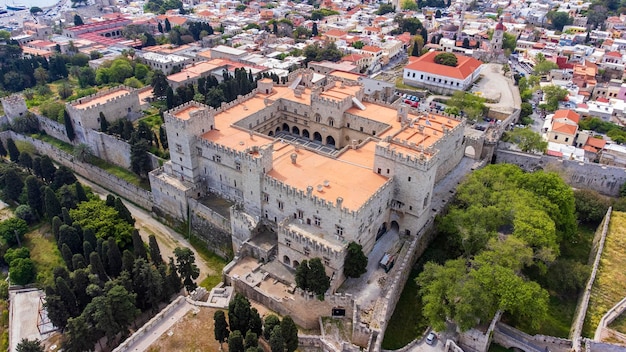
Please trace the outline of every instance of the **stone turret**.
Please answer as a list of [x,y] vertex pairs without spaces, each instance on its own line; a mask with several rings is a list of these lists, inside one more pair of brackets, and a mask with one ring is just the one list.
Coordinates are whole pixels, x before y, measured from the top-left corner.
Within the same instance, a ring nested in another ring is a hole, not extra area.
[[0,99],[6,116],[8,117],[11,123],[15,118],[25,115],[28,111],[25,101],[24,97],[20,94],[16,94]]

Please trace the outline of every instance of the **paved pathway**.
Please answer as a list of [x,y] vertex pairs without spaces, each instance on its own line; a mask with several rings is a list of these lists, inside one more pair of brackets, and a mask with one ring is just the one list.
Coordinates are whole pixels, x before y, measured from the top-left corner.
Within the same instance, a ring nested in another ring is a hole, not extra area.
[[139,338],[129,345],[126,351],[139,352],[145,351],[178,321],[187,314],[188,311],[192,309],[192,305],[185,301],[185,302],[177,306],[161,320],[153,325],[150,329],[146,330],[145,334],[140,338]]
[[[136,221],[135,226],[138,230],[143,240],[147,243],[149,235],[154,234],[158,241],[163,259],[168,263],[168,257],[174,257],[173,251],[177,247],[188,247],[194,252],[196,259],[196,264],[200,270],[200,274],[197,281],[201,281],[209,275],[222,275],[214,270],[208,267],[206,263],[202,260],[197,252],[182,235],[152,217],[150,213],[143,209],[125,200],[122,200]],[[90,187],[94,193],[98,194],[103,199],[111,192],[93,183],[78,175],[75,176],[81,183]]]

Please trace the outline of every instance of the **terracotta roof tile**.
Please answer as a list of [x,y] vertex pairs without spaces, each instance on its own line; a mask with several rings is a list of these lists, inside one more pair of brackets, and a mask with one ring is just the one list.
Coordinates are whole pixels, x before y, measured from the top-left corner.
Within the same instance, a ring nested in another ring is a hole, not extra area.
[[554,114],[553,120],[555,120],[561,118],[566,118],[572,121],[577,124],[579,124],[578,123],[580,119],[580,115],[575,112],[571,110],[563,109],[559,110],[557,110]]
[[464,79],[471,75],[472,73],[482,65],[482,62],[474,58],[455,54],[457,58],[458,62],[456,67],[454,67],[438,64],[434,62],[434,57],[442,52],[431,51],[417,58],[406,66],[405,69],[407,69],[424,72],[457,79]]

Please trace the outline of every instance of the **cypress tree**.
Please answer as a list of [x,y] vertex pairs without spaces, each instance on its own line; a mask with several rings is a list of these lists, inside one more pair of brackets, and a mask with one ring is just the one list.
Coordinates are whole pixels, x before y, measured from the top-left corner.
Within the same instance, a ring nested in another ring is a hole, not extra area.
[[92,274],[93,274],[97,275],[99,279],[103,282],[107,281],[109,279],[108,278],[105,271],[99,254],[95,252],[92,252],[89,257],[90,261],[91,270]]
[[303,260],[298,266],[296,269],[295,277],[296,285],[297,287],[302,289],[306,291],[310,288],[307,282],[309,268],[307,260]]
[[30,153],[24,152],[25,153],[21,153],[19,159],[19,164],[28,169],[28,170],[32,169],[33,165],[33,161],[31,156]]
[[73,220],[72,220],[68,210],[67,208],[63,207],[62,210],[62,218],[64,223],[69,226],[72,226],[73,222]]
[[57,216],[54,216],[52,219],[52,229],[53,235],[56,241],[58,242],[59,236],[59,230],[61,225],[63,224],[61,219]]
[[293,352],[297,349],[298,345],[298,330],[294,322],[291,317],[288,315],[283,318],[283,319],[280,325],[281,331],[285,344],[286,352]]
[[135,221],[130,212],[124,204],[120,198],[116,198],[114,202],[114,207],[118,212],[120,218],[124,220],[132,226],[133,224],[134,226]]
[[132,252],[127,249],[123,251],[122,258],[122,269],[127,272],[131,274],[133,269],[135,258]]
[[411,56],[416,57],[420,56],[420,53],[417,41],[414,41],[413,48],[412,46]]
[[50,183],[54,180],[54,176],[56,171],[56,168],[49,157],[49,156],[45,155],[41,157],[41,170],[42,176],[46,182]]
[[63,111],[63,115],[67,138],[71,141],[73,141],[75,137],[75,133],[73,124],[69,115],[67,111]]
[[[97,238],[96,238],[94,230],[90,228],[88,228],[83,230],[83,240],[89,242],[93,251],[95,249],[97,245]],[[86,255],[85,258],[88,258],[88,255]]]
[[171,24],[170,22],[166,17],[165,22],[165,26],[164,28],[165,32],[170,32],[171,30]]
[[82,202],[87,201],[88,199],[85,192],[83,187],[80,182],[75,182],[75,185],[76,197],[79,203]]
[[43,208],[43,201],[41,191],[41,185],[39,181],[36,177],[31,175],[27,177],[25,181],[28,201],[28,204],[35,213],[40,217],[44,215]]
[[5,148],[4,144],[0,138],[0,157],[6,157],[8,153],[6,149]]
[[244,352],[243,336],[239,330],[234,330],[236,331],[231,331],[231,332],[228,338],[229,352]]
[[168,149],[168,143],[166,130],[164,125],[161,125],[159,128],[159,138],[163,149]]
[[168,292],[170,292],[170,296],[179,292],[182,288],[182,282],[180,277],[178,274],[176,266],[172,257],[169,258],[168,270],[167,279],[166,277],[167,282]]
[[33,173],[36,177],[40,178],[44,177],[42,176],[41,163],[41,159],[39,156],[35,156],[33,159]]
[[174,93],[171,87],[168,86],[166,92],[166,106],[168,110],[172,109],[174,106]]
[[275,326],[270,335],[270,341],[269,339],[271,350],[271,352],[284,352],[284,338],[283,338],[280,326]]
[[4,193],[8,198],[17,202],[21,194],[24,184],[21,179],[13,168],[11,168],[4,174]]
[[109,262],[108,257],[108,252],[109,244],[108,240],[104,240],[102,243],[102,247],[101,251],[102,255],[100,257],[102,264],[104,269],[107,274],[107,276],[112,277],[110,274]]
[[53,190],[49,187],[45,187],[44,196],[44,201],[46,214],[50,220],[56,216],[61,215],[61,206],[59,201],[56,195]]
[[158,266],[159,264],[163,263],[163,261],[158,243],[155,236],[151,234],[149,237],[149,242],[150,256],[152,263],[153,263]]
[[108,252],[107,250],[109,272],[110,276],[115,277],[119,276],[119,275],[122,270],[122,255],[117,244],[116,243],[114,237],[109,237],[108,240]]
[[78,270],[79,269],[84,269],[86,266],[84,258],[82,254],[78,253],[72,256],[72,266],[74,271]]
[[82,242],[79,235],[77,231],[74,227],[63,224],[60,226],[59,233],[59,241],[58,245],[59,245],[61,249],[63,244],[67,244],[72,254],[77,253],[82,253]]
[[108,127],[109,125],[107,121],[103,112],[100,112],[99,116],[100,124],[100,128],[101,132],[105,133],[108,131]]
[[57,277],[55,281],[56,285],[56,290],[62,301],[63,301],[68,313],[70,317],[74,317],[79,315],[77,304],[76,297],[65,279],[61,277]]
[[115,207],[115,201],[116,197],[111,194],[108,194],[105,201],[105,204],[110,207]]
[[95,251],[93,247],[89,241],[85,240],[83,243],[83,252],[84,258],[89,258],[90,254]]
[[148,259],[147,252],[144,243],[141,238],[139,234],[138,230],[134,229],[132,234],[132,238],[134,253],[135,258],[142,258],[147,261]]
[[248,330],[252,332],[257,336],[261,335],[263,331],[263,323],[261,318],[256,308],[252,307],[250,310],[250,318],[248,324]]
[[8,137],[7,142],[7,146],[9,157],[12,162],[17,162],[19,159],[20,153],[13,139]]
[[160,33],[164,33],[164,30],[162,25],[159,21],[158,26],[158,28],[157,28]]
[[69,247],[66,243],[62,243],[61,248],[61,252],[64,262],[65,260],[66,265],[70,271],[73,271],[72,260],[73,255]]
[[271,336],[271,333],[276,326],[280,326],[280,320],[277,315],[271,314],[267,316],[266,316],[264,320],[263,329],[263,336],[268,342]]
[[221,344],[227,340],[229,334],[228,325],[226,321],[224,311],[218,309],[214,314],[214,331],[215,339]]

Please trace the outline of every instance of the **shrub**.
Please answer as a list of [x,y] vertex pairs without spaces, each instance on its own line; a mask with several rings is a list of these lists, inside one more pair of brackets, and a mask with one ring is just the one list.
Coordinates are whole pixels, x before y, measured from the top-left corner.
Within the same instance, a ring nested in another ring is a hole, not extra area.
[[435,63],[448,66],[454,67],[458,64],[458,60],[456,56],[454,54],[450,53],[440,53],[435,56],[434,61]]

